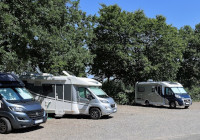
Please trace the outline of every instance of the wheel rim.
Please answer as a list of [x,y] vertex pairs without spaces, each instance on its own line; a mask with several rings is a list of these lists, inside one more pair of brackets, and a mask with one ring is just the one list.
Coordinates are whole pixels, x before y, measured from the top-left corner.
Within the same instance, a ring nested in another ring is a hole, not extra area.
[[175,108],[175,103],[173,102],[171,102],[171,107],[174,108]]
[[5,132],[6,130],[6,125],[5,121],[1,120],[0,121],[0,132]]
[[99,112],[97,110],[93,110],[92,112],[91,110],[91,117],[94,118],[98,118],[99,116]]

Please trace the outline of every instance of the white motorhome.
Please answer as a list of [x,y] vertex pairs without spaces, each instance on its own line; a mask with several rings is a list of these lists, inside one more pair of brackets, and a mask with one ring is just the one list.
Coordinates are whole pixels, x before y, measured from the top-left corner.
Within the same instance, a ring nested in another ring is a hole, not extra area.
[[66,75],[60,76],[53,76],[55,75],[45,73],[41,74],[37,74],[31,73],[20,76],[21,80],[25,83],[27,89],[29,89],[35,97],[36,100],[40,101],[42,106],[46,111],[48,113],[55,113],[56,116],[62,116],[65,114],[83,114],[90,115],[92,119],[98,119],[102,116],[106,115],[107,116],[117,111],[117,105],[114,100],[105,93],[101,88],[102,84],[96,80],[87,78],[77,77],[70,75],[65,71],[62,72]]
[[192,100],[189,94],[186,92],[181,84],[177,82],[171,82],[165,81],[159,82],[155,82],[151,80],[150,80],[146,82],[137,82],[135,86],[135,102],[139,104],[150,105],[168,105],[172,108],[176,108],[176,106],[182,106],[186,108],[187,108],[192,104]]

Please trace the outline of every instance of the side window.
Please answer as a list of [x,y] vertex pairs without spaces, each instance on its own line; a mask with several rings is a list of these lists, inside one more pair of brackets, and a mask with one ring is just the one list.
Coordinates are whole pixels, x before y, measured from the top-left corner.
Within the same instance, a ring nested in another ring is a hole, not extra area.
[[160,96],[162,93],[162,87],[160,86],[156,86],[155,88],[156,94],[157,92]]
[[157,87],[153,86],[152,87],[152,92],[155,92],[155,88]]
[[79,95],[81,98],[85,98],[85,88],[80,87],[79,89],[78,87]]
[[161,95],[161,88],[162,87],[158,86],[158,90],[157,90],[159,95]]
[[165,89],[165,95],[169,96],[173,95],[173,93],[171,89],[167,87]]
[[43,89],[42,95],[52,97],[56,98],[55,97],[55,85],[49,84],[44,84],[42,85]]
[[145,91],[145,87],[138,87],[138,92],[144,92]]
[[80,87],[78,88],[79,94],[79,96],[82,98],[88,98],[89,95],[91,95],[89,91],[85,88],[84,87]]

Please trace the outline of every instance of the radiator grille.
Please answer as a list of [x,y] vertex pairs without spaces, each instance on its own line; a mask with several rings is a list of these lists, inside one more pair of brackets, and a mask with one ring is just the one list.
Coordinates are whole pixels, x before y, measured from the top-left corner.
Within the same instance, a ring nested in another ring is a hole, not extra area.
[[29,111],[25,113],[29,116],[28,117],[34,120],[43,118],[44,112],[43,108],[42,110],[39,110]]

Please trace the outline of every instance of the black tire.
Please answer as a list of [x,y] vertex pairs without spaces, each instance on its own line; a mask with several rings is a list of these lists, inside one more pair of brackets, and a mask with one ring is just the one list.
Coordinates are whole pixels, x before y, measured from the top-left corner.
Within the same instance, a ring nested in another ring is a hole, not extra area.
[[185,106],[185,109],[188,109],[189,107],[190,106]]
[[149,101],[147,99],[145,102],[145,106],[150,106]]
[[9,134],[7,133],[11,132],[12,129],[11,124],[9,120],[3,117],[1,117],[0,120],[0,133],[5,134]]
[[90,111],[90,115],[91,119],[97,119],[101,118],[101,111],[97,108],[91,108]]
[[172,108],[175,109],[176,108],[176,104],[175,101],[171,101],[169,105],[171,109]]

